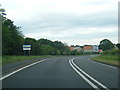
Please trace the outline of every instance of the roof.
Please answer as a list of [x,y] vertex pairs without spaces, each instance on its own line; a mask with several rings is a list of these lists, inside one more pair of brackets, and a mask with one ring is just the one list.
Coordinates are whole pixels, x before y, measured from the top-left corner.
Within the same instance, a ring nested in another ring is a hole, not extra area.
[[74,49],[82,49],[79,47],[74,47]]
[[103,52],[102,49],[99,49],[98,52]]
[[84,46],[83,49],[86,50],[90,50],[94,48],[91,46]]
[[74,50],[75,47],[69,47],[70,50]]

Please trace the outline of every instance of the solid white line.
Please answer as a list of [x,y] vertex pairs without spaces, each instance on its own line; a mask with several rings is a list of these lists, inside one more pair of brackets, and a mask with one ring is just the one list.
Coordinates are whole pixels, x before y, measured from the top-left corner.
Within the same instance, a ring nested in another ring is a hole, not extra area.
[[118,69],[118,68],[105,64],[101,62],[102,63],[95,61],[94,61],[90,59],[88,59],[96,63],[106,66],[116,69]]
[[16,73],[22,70],[32,66],[39,63],[44,61],[48,59],[44,59],[42,60],[41,60],[37,62],[30,64],[17,70],[12,72],[12,73],[6,75],[1,78],[0,77],[0,81]]
[[85,72],[76,65],[73,61],[75,59],[72,59],[72,61],[73,65],[83,73],[92,80],[102,87],[108,90],[109,90],[106,86],[96,80]]
[[72,68],[81,76],[84,80],[94,88],[98,90],[98,87],[89,80],[82,74],[71,64],[71,60],[69,60],[69,63]]

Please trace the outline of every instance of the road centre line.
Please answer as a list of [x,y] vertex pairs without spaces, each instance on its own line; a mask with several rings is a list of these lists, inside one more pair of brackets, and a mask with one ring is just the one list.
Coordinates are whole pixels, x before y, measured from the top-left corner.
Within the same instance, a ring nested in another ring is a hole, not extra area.
[[70,60],[69,59],[69,63],[72,68],[81,76],[84,80],[94,88],[99,88],[89,80],[82,74],[73,66]]
[[42,62],[48,59],[44,59],[39,61],[38,61],[28,65],[21,68],[15,71],[13,71],[13,72],[6,75],[0,78],[0,81],[16,73],[22,70],[32,66]]
[[[94,88],[98,90],[98,87],[94,84],[91,81],[86,78],[88,77],[90,79],[105,89],[104,89],[109,90],[108,88],[96,80],[95,79],[86,73],[86,72],[85,72],[81,69],[72,61],[75,60],[76,58],[74,58],[69,60],[69,63],[74,70],[88,83]],[[74,64],[72,65],[72,64]],[[78,68],[76,69],[76,68]],[[81,73],[81,72],[83,72]],[[82,74],[82,73],[84,73]],[[86,76],[88,76],[86,77]],[[77,69],[78,69],[78,70]],[[83,75],[84,74],[84,75]],[[86,75],[86,76],[85,75]]]
[[73,61],[72,59],[72,63],[74,64],[77,69],[78,69],[88,77],[99,85],[102,86],[102,87],[107,89],[107,87],[102,84],[89,75],[77,66]]

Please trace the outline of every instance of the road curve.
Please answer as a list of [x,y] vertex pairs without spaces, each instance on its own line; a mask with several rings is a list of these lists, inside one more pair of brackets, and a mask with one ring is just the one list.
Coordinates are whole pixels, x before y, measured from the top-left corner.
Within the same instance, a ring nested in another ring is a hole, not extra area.
[[[73,69],[74,65],[72,63],[73,67],[71,67],[70,62],[70,60],[74,58],[74,64],[78,66],[78,67],[89,75],[96,80],[108,88],[118,88],[118,70],[114,68],[110,67],[100,63],[89,60],[90,56],[69,57],[68,57],[69,56],[63,57],[49,58],[49,59],[24,69],[2,80],[3,89],[4,88],[94,88],[81,76]],[[100,84],[98,84],[86,76],[81,72],[81,74],[97,87],[101,88],[103,88],[98,85]],[[79,70],[78,72],[80,72]]]

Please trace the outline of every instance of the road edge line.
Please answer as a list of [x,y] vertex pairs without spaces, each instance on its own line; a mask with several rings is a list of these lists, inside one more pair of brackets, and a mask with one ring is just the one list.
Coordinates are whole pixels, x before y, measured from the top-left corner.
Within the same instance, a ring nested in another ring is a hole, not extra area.
[[118,69],[118,68],[111,65],[106,64],[102,62],[97,61],[90,59],[88,59],[96,63],[98,63],[102,65],[110,67],[114,69]]
[[39,61],[38,61],[28,65],[18,69],[4,76],[0,78],[0,81],[3,80],[8,77],[22,70],[32,66],[42,62],[48,59],[44,59]]

